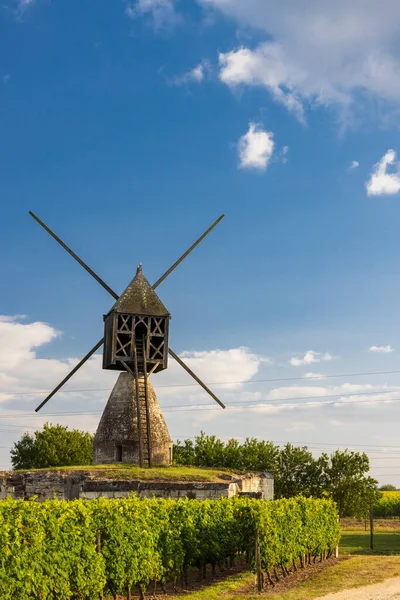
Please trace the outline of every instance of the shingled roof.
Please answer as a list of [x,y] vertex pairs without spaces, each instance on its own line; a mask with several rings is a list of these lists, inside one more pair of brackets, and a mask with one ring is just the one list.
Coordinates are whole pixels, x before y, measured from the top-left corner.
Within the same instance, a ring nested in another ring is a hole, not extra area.
[[159,298],[142,272],[142,266],[140,263],[134,278],[121,295],[111,310],[123,313],[128,313],[141,315],[162,316],[170,316],[170,314]]

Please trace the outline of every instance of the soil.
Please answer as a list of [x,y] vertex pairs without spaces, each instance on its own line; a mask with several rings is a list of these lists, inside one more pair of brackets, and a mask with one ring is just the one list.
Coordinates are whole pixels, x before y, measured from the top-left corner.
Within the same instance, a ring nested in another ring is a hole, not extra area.
[[[153,587],[149,588],[146,594],[146,599],[161,600],[172,600],[187,594],[189,600],[191,593],[205,589],[209,585],[214,584],[225,579],[241,573],[248,572],[248,565],[239,563],[233,567],[228,568],[221,572],[217,567],[215,576],[213,575],[210,566],[207,567],[206,578],[200,577],[198,569],[191,569],[188,574],[188,588],[183,588],[179,580],[175,586],[171,582],[165,585],[165,593],[163,593],[158,585],[155,596]],[[266,596],[273,598],[276,594],[285,592],[303,583],[324,570],[328,567],[332,566],[343,560],[348,560],[345,558],[336,559],[332,558],[321,562],[317,562],[302,569],[298,566],[297,573],[290,569],[290,576],[283,577],[281,571],[278,572],[279,582],[276,582],[273,576],[275,586],[269,585],[266,580],[264,590],[260,595],[261,597]],[[246,595],[255,594],[255,581],[250,584],[239,588],[234,592],[230,592],[230,595],[242,598]],[[135,600],[139,598],[138,594],[133,593],[130,599]],[[117,600],[125,600],[125,596],[119,596]]]

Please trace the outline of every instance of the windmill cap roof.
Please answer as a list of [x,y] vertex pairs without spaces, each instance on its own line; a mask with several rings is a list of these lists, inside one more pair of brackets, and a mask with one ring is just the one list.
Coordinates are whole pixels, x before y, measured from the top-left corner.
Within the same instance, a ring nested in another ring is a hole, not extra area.
[[136,275],[116,302],[110,312],[113,311],[142,315],[157,316],[170,316],[170,314],[159,298],[142,272],[142,264],[140,263],[137,269]]

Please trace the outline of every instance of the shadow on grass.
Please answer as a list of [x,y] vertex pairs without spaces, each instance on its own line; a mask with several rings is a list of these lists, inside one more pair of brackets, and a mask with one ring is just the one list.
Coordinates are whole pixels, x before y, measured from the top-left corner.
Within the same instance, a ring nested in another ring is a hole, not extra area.
[[343,532],[342,535],[340,545],[340,551],[342,555],[393,555],[400,554],[400,532],[378,532],[374,533],[374,549],[370,550],[370,536],[369,532]]

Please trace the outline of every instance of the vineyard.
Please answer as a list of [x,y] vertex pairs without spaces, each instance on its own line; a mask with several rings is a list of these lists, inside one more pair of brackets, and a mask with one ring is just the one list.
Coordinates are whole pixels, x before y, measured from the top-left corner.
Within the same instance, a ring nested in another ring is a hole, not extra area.
[[181,579],[184,584],[189,566],[204,569],[208,563],[213,570],[238,556],[246,557],[254,567],[254,552],[256,535],[259,540],[258,564],[269,579],[278,567],[283,574],[297,562],[302,567],[314,557],[329,557],[340,539],[335,505],[331,501],[300,498],[267,502],[245,498],[211,501],[140,499],[133,496],[123,500],[63,501],[48,501],[44,502],[5,500],[0,505],[0,596],[1,600],[60,599],[92,600],[122,594],[129,598],[133,589],[137,589],[143,599],[147,586]]

